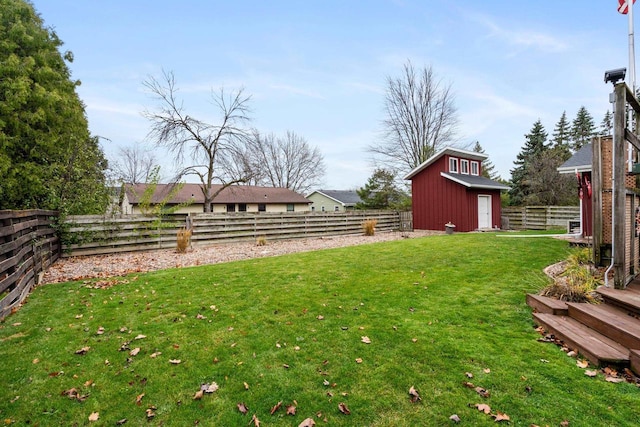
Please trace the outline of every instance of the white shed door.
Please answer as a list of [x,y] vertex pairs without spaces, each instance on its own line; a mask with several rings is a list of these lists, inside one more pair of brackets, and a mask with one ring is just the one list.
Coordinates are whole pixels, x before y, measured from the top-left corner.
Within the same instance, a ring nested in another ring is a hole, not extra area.
[[492,227],[491,222],[492,217],[491,206],[491,195],[478,195],[478,229],[487,229]]

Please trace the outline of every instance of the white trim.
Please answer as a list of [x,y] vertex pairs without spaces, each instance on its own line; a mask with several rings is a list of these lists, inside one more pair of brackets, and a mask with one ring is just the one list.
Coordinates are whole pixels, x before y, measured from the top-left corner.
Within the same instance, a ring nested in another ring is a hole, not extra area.
[[[470,173],[469,160],[465,159],[460,159],[460,173],[462,174],[469,175]],[[466,172],[465,170],[466,168]]]
[[[470,174],[474,176],[479,176],[480,174],[479,175],[480,162],[476,161],[471,161],[470,164]],[[474,167],[472,166],[475,166],[475,174],[474,171]]]
[[[477,212],[478,218],[478,229],[488,229],[492,228],[492,224],[491,224],[493,216],[492,215],[492,196],[485,194],[478,194],[477,202],[478,204]],[[488,199],[487,209],[487,213],[489,220],[488,226],[481,226],[480,207],[480,202],[481,198]]]
[[459,159],[455,157],[449,157],[449,165],[448,172],[451,173],[459,173]]
[[451,147],[445,147],[408,173],[404,178],[404,179],[408,180],[427,167],[445,154],[481,161],[487,159],[488,157],[486,154],[470,151],[463,150]]

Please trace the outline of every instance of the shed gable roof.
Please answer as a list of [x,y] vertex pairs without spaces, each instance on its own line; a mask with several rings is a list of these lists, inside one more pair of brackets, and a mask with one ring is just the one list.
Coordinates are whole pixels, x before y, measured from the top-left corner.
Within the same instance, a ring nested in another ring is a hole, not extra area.
[[480,161],[480,162],[489,157],[486,154],[472,151],[463,150],[452,147],[445,147],[408,173],[404,178],[405,180],[409,180],[422,171],[428,167],[444,155],[448,155],[465,159]]
[[[251,186],[243,186],[233,185],[225,188],[214,198],[213,204],[241,203],[280,203],[307,204],[311,203],[308,199],[298,193],[286,188]],[[168,203],[175,204],[190,202],[198,204],[204,203],[204,199],[200,184],[186,183],[182,187]],[[126,186],[126,193],[131,204],[139,204],[148,184],[130,184]],[[159,203],[169,195],[173,186],[172,184],[158,184],[152,198],[151,203],[155,204]],[[222,188],[222,185],[213,185],[211,191],[212,194]]]

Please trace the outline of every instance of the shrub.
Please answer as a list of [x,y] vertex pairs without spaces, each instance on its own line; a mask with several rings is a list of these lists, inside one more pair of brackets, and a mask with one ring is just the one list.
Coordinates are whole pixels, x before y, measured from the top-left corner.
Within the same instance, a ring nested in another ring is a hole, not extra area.
[[190,245],[191,235],[192,237],[192,230],[190,229],[183,228],[177,231],[177,253],[185,253],[187,249]]
[[365,236],[373,236],[375,233],[375,227],[377,224],[377,220],[373,219],[369,219],[371,220],[365,220],[362,224],[363,231]]
[[262,235],[263,236],[259,236],[256,240],[256,245],[259,246],[265,246],[267,242],[266,241],[266,236]]

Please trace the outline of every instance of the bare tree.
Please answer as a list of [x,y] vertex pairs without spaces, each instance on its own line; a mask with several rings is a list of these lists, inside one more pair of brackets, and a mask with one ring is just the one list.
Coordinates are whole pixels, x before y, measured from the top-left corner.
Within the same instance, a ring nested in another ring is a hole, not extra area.
[[387,86],[384,106],[386,117],[383,122],[383,138],[380,142],[369,146],[368,150],[378,162],[395,171],[407,172],[422,163],[454,139],[457,125],[457,113],[450,85],[443,85],[436,77],[431,67],[415,70],[409,60],[403,67],[403,74],[397,78],[387,77]]
[[118,157],[113,163],[111,167],[114,177],[117,181],[132,184],[149,183],[155,166],[157,165],[157,160],[153,152],[144,149],[139,146],[133,146],[129,147],[121,147],[118,151]]
[[[198,177],[203,195],[205,212],[210,212],[213,199],[227,186],[248,181],[248,176],[238,176],[231,178],[224,175],[225,169],[221,166],[241,150],[242,145],[249,141],[249,131],[245,126],[250,121],[249,96],[245,96],[242,89],[227,95],[223,89],[211,93],[213,104],[220,112],[219,124],[214,125],[190,116],[185,112],[182,101],[177,98],[178,91],[173,73],[164,71],[161,82],[152,76],[143,83],[161,103],[156,112],[144,111],[145,117],[151,121],[152,125],[149,136],[157,145],[167,147],[181,165],[187,154],[193,163],[181,170],[181,176],[194,175]],[[212,192],[214,181],[223,184],[219,190]]]
[[[247,153],[237,156],[241,159],[245,159],[244,167],[248,168],[252,173],[253,178],[256,184],[277,187],[288,188],[296,192],[305,193],[320,183],[325,174],[326,169],[323,156],[319,149],[310,145],[306,139],[291,131],[287,131],[283,137],[278,137],[273,134],[263,135],[255,130]],[[238,160],[234,164],[239,165]]]

